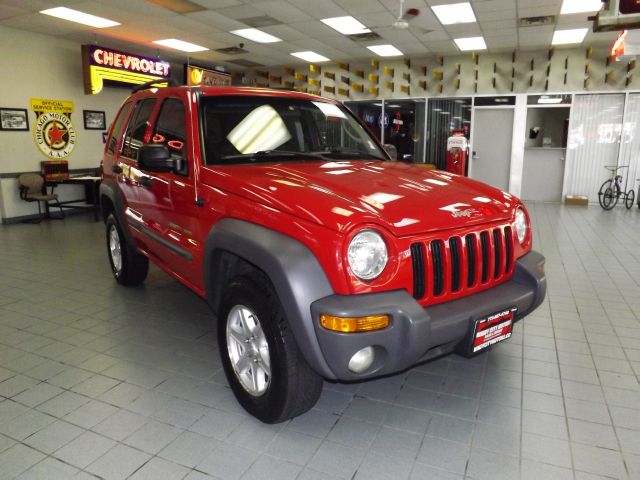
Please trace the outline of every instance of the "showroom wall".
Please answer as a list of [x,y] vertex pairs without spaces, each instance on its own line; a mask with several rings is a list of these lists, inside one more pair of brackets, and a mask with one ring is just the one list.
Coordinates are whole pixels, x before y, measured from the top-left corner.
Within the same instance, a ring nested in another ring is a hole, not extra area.
[[[20,200],[17,180],[13,174],[21,172],[40,171],[40,161],[47,159],[36,146],[34,139],[35,114],[30,109],[30,99],[37,98],[73,101],[74,113],[70,116],[78,136],[76,146],[68,158],[70,169],[98,168],[103,146],[101,130],[85,130],[83,123],[83,110],[97,110],[106,112],[107,127],[123,100],[129,93],[128,89],[106,88],[97,95],[84,95],[80,44],[73,42],[0,26],[0,43],[2,50],[0,57],[0,71],[2,75],[2,87],[0,91],[0,107],[27,109],[29,121],[29,131],[0,131],[0,212],[3,219],[29,215],[37,212],[37,205]],[[59,191],[63,198],[83,196],[78,187],[64,186]]]
[[609,60],[607,48],[592,49],[587,47],[574,48],[558,48],[547,51],[526,51],[518,52],[468,54],[442,57],[434,56],[422,58],[377,58],[372,61],[347,64],[333,63],[319,64],[315,70],[308,66],[266,68],[253,70],[246,74],[243,82],[262,86],[294,88],[317,93],[342,100],[355,99],[395,98],[481,94],[605,91],[615,91],[640,88],[640,74],[634,62]]

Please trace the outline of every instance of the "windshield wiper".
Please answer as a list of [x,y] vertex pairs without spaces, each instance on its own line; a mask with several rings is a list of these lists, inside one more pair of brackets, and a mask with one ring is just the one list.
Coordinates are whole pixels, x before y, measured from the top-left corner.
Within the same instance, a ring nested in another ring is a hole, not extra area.
[[321,155],[325,157],[334,158],[339,158],[343,157],[352,158],[356,158],[364,160],[368,160],[372,159],[379,160],[388,160],[385,158],[379,157],[370,153],[369,152],[351,148],[339,147],[335,147],[333,148],[328,148],[325,150],[314,152],[312,153]]
[[311,152],[288,151],[280,150],[263,150],[261,151],[244,154],[226,155],[221,157],[219,161],[234,163],[252,163],[264,161],[267,162],[279,158],[289,158],[318,160],[322,158],[319,153]]

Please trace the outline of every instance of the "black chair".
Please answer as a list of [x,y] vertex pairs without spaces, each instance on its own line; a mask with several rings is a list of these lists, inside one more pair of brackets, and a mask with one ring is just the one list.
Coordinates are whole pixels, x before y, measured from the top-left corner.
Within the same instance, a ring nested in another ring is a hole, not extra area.
[[45,202],[45,210],[48,215],[49,209],[49,202],[51,202],[60,209],[60,217],[47,217],[52,218],[61,219],[65,217],[61,206],[58,200],[58,195],[53,193],[47,194],[43,188],[44,182],[42,175],[35,173],[25,173],[18,176],[20,194],[20,198],[28,202],[37,202],[39,215],[37,219],[32,220],[33,223],[39,223],[45,217],[42,211],[41,202]]

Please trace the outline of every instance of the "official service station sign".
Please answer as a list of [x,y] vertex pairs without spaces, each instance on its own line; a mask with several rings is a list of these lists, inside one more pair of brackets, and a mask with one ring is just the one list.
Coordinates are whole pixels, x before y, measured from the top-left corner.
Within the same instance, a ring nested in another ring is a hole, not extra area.
[[72,101],[32,98],[30,102],[31,109],[36,115],[36,119],[34,131],[34,138],[36,145],[43,154],[52,159],[63,159],[69,156],[75,147],[77,140],[76,130],[71,120],[71,115],[74,110],[74,105]]
[[95,45],[82,45],[83,75],[86,94],[97,94],[102,90],[105,81],[120,84],[138,85],[155,80],[161,81],[171,78],[171,68],[169,63],[161,60],[142,56]]

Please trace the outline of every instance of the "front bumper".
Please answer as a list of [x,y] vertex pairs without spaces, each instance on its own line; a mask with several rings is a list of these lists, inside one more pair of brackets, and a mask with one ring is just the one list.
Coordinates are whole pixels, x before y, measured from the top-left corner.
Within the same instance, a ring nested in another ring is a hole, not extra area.
[[[516,321],[521,319],[540,305],[546,295],[546,278],[544,272],[545,258],[537,252],[531,252],[517,260],[513,277],[507,282],[485,291],[445,303],[423,308],[405,289],[381,293],[345,296],[341,295],[332,295],[316,301],[310,306],[318,341],[326,363],[334,374],[333,379],[347,381],[375,377],[393,373],[406,369],[417,363],[454,351],[459,343],[465,340],[470,333],[472,324],[476,319],[509,307],[517,307]],[[357,317],[384,313],[392,315],[391,325],[383,330],[364,333],[348,334],[329,331],[319,325],[320,314],[326,314],[344,317]],[[347,368],[349,360],[356,352],[368,346],[373,346],[376,354],[373,364],[363,374],[355,374]]]

